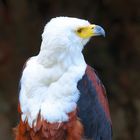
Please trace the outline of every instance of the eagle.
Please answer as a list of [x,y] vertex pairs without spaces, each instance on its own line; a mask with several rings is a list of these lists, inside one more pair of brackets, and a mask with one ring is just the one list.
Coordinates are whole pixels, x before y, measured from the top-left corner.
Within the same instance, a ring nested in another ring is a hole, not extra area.
[[102,27],[91,23],[89,21],[72,17],[55,17],[50,20],[45,26],[42,36],[42,40],[40,50],[38,54],[28,59],[23,70],[20,82],[19,100],[18,109],[20,119],[18,124],[15,129],[15,140],[112,140],[112,126],[109,109],[108,101],[105,89],[101,81],[93,68],[86,64],[82,51],[87,43],[91,37],[101,35],[105,36],[105,32]]

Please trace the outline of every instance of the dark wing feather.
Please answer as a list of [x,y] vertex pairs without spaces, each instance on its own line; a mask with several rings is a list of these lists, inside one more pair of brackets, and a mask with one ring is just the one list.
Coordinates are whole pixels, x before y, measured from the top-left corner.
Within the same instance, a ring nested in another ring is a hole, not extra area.
[[109,110],[108,101],[107,99],[105,90],[103,85],[97,76],[94,70],[89,66],[87,66],[86,72],[82,79],[83,80],[80,80],[78,84],[78,88],[81,94],[80,93],[80,98],[78,102],[78,115],[82,122],[84,126],[85,136],[86,138],[94,140],[111,140],[112,138],[112,131],[111,120]]

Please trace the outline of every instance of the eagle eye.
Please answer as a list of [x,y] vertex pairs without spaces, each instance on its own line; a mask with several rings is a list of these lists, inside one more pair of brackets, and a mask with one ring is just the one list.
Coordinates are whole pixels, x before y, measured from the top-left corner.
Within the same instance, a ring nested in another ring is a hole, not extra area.
[[82,31],[82,28],[80,28],[76,31],[79,33],[83,32]]

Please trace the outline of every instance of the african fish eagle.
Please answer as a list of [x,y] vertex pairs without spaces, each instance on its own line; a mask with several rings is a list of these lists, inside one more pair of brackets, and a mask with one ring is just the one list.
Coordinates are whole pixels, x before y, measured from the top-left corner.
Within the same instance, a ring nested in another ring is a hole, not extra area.
[[19,104],[18,109],[20,116],[20,120],[18,125],[16,128],[16,140],[112,140],[112,131],[111,122],[107,98],[105,90],[103,85],[97,75],[94,69],[87,65],[84,59],[82,52],[83,48],[92,36],[96,36],[101,35],[105,36],[105,32],[102,27],[94,24],[90,24],[87,20],[69,17],[57,17],[50,20],[46,25],[43,32],[42,37],[42,41],[40,50],[38,55],[32,57],[28,60],[24,69],[22,75],[20,82]]

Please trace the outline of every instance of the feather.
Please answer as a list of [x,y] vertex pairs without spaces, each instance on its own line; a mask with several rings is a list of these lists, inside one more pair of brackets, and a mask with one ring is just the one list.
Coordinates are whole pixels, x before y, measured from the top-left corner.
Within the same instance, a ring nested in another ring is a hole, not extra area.
[[[49,123],[45,120],[41,120],[40,116],[39,115],[37,121],[36,125],[31,128],[26,120],[26,122],[24,122],[20,119],[19,125],[15,128],[15,130],[16,140],[57,140],[81,140],[83,133],[83,127],[81,123],[77,117],[77,112],[76,110],[68,114],[69,118],[69,120],[68,122],[56,123]],[[18,107],[18,110],[20,110],[20,107]],[[21,115],[21,112],[20,113]]]
[[[19,104],[18,109],[20,116],[20,121],[18,125],[15,130],[16,140],[85,140],[111,140],[111,121],[109,111],[108,103],[104,87],[93,69],[86,64],[82,51],[87,42],[89,41],[91,36],[101,35],[105,35],[104,29],[99,26],[91,24],[86,20],[79,19],[75,18],[65,17],[58,17],[53,19],[46,24],[42,37],[41,49],[38,55],[30,58],[26,64],[21,77],[20,83]],[[83,29],[84,37],[80,35],[82,33],[77,33],[78,29]]]
[[104,88],[101,82],[97,76],[94,70],[89,66],[87,66],[86,72],[82,79],[83,80],[80,80],[78,84],[78,88],[81,94],[78,103],[78,115],[81,120],[83,124],[85,133],[85,137],[89,139],[100,140],[100,139],[105,140],[111,140],[112,136],[112,129],[110,116],[109,111],[108,103]]

